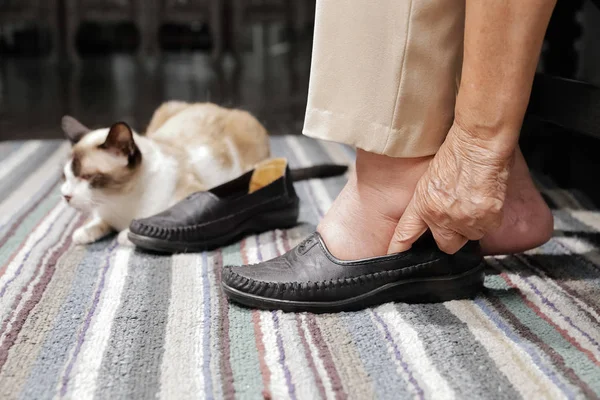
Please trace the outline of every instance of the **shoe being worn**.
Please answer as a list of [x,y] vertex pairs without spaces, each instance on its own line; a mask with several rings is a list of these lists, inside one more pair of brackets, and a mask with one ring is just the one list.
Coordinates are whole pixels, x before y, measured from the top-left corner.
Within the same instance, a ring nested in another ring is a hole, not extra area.
[[483,288],[483,261],[478,242],[470,242],[453,256],[439,250],[431,235],[427,234],[416,242],[410,250],[402,253],[353,261],[342,261],[333,256],[328,250],[319,233],[314,233],[292,250],[277,258],[254,265],[237,267],[225,266],[222,276],[222,284],[225,294],[233,301],[252,308],[269,309],[280,309],[286,311],[334,312],[355,310],[392,301],[411,303],[439,302],[472,297]]
[[152,217],[132,221],[128,237],[137,247],[156,252],[190,252],[207,250],[228,244],[248,234],[294,226],[297,222],[299,210],[299,199],[294,189],[292,181],[317,177],[323,177],[343,174],[346,170],[346,166],[324,165],[289,171],[286,160],[281,158],[268,160],[260,164],[253,170],[231,181],[205,192],[194,193],[172,207]]

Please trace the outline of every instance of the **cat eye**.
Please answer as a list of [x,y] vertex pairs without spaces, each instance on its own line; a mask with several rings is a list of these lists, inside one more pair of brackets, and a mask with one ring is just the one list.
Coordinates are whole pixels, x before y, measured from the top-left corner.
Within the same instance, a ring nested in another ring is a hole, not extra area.
[[83,180],[90,180],[92,177],[92,175],[88,174],[82,174],[84,175],[80,175],[79,178]]

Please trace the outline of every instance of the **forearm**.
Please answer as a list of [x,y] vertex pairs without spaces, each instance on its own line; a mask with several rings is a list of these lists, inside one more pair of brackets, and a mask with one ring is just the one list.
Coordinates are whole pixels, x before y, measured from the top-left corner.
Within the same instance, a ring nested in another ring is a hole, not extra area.
[[546,29],[556,0],[467,0],[463,68],[462,77],[455,110],[455,123],[469,135],[486,146],[504,154],[511,154],[518,142],[518,136],[530,95],[532,83]]

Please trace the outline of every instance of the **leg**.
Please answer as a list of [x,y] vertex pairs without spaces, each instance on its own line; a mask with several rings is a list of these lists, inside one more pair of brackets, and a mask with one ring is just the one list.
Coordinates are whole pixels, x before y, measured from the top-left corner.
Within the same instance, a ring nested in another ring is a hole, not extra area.
[[[318,4],[309,100],[304,132],[308,135],[358,146],[355,169],[348,183],[318,227],[320,235],[313,235],[283,256],[248,267],[225,267],[223,273],[223,289],[230,299],[248,306],[269,309],[327,312],[355,309],[390,301],[422,302],[451,300],[471,297],[483,288],[482,258],[470,243],[450,261],[428,245],[412,247],[417,259],[395,255],[373,259],[359,259],[385,255],[398,222],[414,193],[416,185],[444,140],[454,118],[454,106],[462,52],[464,13],[464,0],[437,0],[422,2],[321,0]],[[524,163],[515,163],[513,176],[518,177],[524,167]],[[356,260],[349,265],[334,259],[325,248],[339,258]],[[524,193],[519,186],[513,184],[513,192]],[[527,175],[521,180],[526,191],[528,186]],[[510,235],[515,232],[514,225],[507,228]],[[322,238],[327,246],[320,245]]]
[[[429,160],[444,140],[453,119],[455,99],[460,75],[464,21],[464,0],[438,0],[426,3],[413,3],[412,8],[387,0],[373,7],[365,1],[365,7],[348,6],[344,1],[327,0],[318,3],[310,90],[304,133],[309,136],[346,143],[358,147],[356,171],[318,228],[333,254],[344,259],[354,259],[385,254],[394,227],[412,196],[415,185],[428,166]],[[552,232],[552,216],[534,186],[522,155],[518,151],[510,181],[505,208],[505,217],[501,228],[481,240],[486,254],[521,251],[543,243]],[[356,26],[369,27],[367,31]]]
[[431,156],[416,158],[395,158],[368,152],[358,149],[356,165],[348,182],[320,223],[317,229],[324,239],[332,253],[339,258],[350,260],[382,255],[386,254],[390,239],[399,220],[413,194],[417,181],[427,169]]
[[113,229],[104,221],[100,217],[95,217],[83,226],[79,228],[74,232],[72,237],[73,243],[78,244],[87,244],[92,243],[96,241],[109,234]]
[[462,51],[462,36],[464,28],[464,0],[437,0],[430,2],[414,2],[378,1],[376,7],[369,1],[322,0],[317,3],[314,46],[308,104],[304,132],[308,136],[345,143],[358,147],[356,171],[318,228],[334,255],[348,260],[385,254],[394,228],[411,197],[418,180],[427,168],[430,158],[437,151],[453,121],[454,104],[459,80]]
[[398,2],[394,0],[380,0],[375,7],[370,0],[346,1],[340,0],[320,0],[317,5],[309,94],[304,132],[308,136],[350,144],[369,152],[404,158],[435,155],[453,121],[455,99],[458,88],[462,58],[462,48],[464,25],[464,0],[437,0],[425,2]]

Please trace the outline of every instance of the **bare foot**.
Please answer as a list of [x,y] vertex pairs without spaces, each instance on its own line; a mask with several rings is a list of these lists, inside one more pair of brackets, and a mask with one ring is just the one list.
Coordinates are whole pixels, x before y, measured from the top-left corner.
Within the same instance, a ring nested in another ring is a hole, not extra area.
[[502,224],[498,229],[487,234],[481,241],[482,249],[485,255],[509,254],[525,251],[540,246],[549,240],[553,232],[553,215],[534,184],[522,153],[517,149],[513,168],[509,178],[507,195],[504,206],[504,212]]
[[[412,195],[417,182],[427,168],[432,157],[407,159],[388,157],[357,150],[356,170],[317,228],[332,254],[341,259],[350,260],[385,255],[394,230]],[[522,153],[517,149],[514,166],[509,179],[507,198],[505,204],[503,221],[499,229],[485,236],[481,242],[485,255],[516,253],[536,247],[544,243],[551,237],[553,229],[553,218],[551,212],[533,183]]]
[[417,182],[427,168],[432,157],[416,158],[393,158],[357,150],[356,167],[348,182],[318,226],[317,230],[322,236],[332,254],[341,259],[350,260],[378,256],[386,254],[389,243],[399,219],[412,196]]

